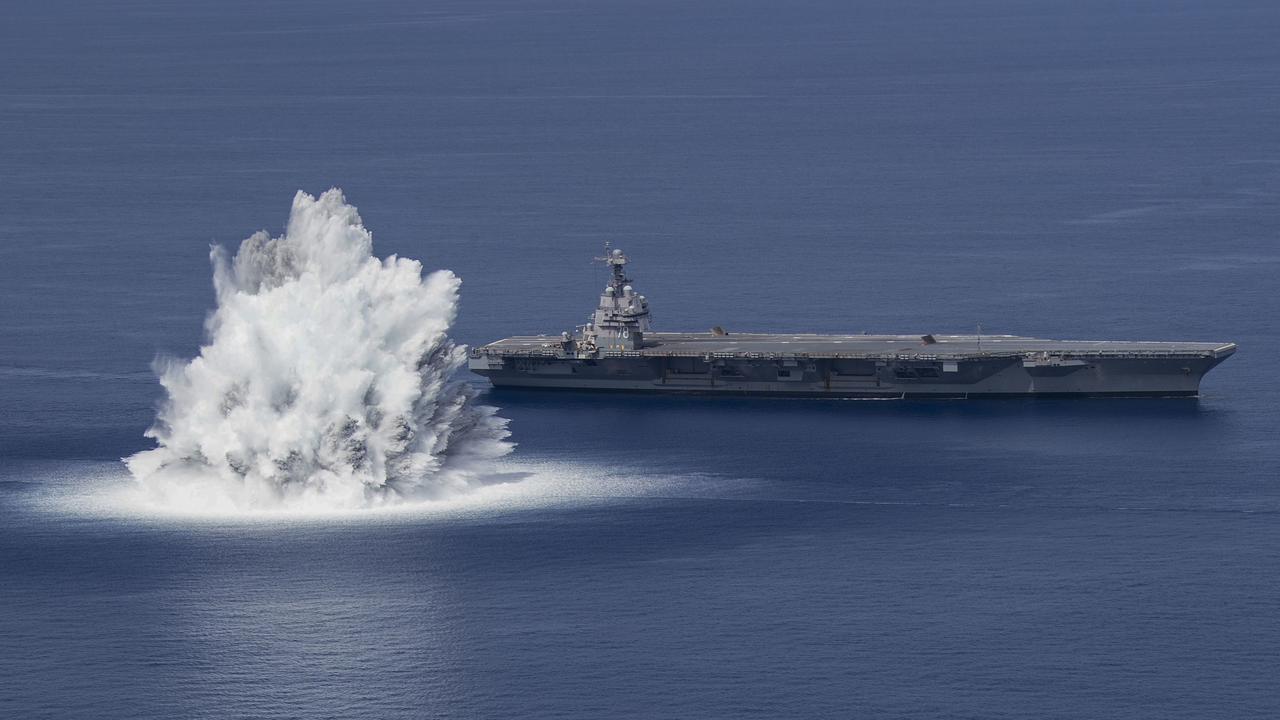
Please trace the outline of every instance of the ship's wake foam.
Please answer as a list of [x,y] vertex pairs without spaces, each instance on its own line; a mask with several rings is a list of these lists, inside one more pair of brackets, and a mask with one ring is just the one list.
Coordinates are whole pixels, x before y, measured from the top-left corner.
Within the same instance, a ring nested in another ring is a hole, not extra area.
[[206,320],[207,342],[191,361],[158,360],[156,369],[167,396],[148,435],[159,447],[126,458],[128,469],[155,501],[171,506],[250,510],[292,508],[352,508],[443,497],[483,483],[491,461],[511,451],[505,422],[494,408],[474,403],[472,389],[452,376],[465,360],[465,350],[446,335],[455,316],[460,280],[447,270],[423,276],[419,261],[391,256],[382,261],[373,255],[372,236],[340,191],[334,188],[318,197],[297,193],[284,235],[274,238],[261,231],[243,241],[233,258],[219,245],[211,250],[217,307]]

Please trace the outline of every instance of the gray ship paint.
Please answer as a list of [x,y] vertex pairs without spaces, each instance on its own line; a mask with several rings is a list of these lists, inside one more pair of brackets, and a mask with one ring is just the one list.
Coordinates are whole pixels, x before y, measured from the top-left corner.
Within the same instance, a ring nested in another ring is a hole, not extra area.
[[469,368],[499,387],[545,388],[614,391],[795,396],[799,397],[946,398],[1041,396],[1196,396],[1202,376],[1237,350],[1234,343],[1051,340],[1003,335],[798,335],[729,333],[718,327],[707,333],[651,333],[648,299],[638,294],[625,272],[626,254],[607,247],[602,260],[613,273],[590,322],[570,334],[508,337],[471,350]]

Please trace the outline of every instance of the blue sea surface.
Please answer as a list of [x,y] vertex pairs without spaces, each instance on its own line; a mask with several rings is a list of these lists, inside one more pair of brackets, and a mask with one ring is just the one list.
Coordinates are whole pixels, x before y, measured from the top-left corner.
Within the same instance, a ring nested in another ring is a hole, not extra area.
[[[1280,716],[1280,11],[1274,2],[702,2],[531,0],[171,3],[16,0],[0,21],[0,718],[510,718],[514,717],[1269,718]],[[107,499],[131,483],[118,459],[143,449],[161,391],[149,366],[157,355],[194,356],[213,302],[208,246],[282,228],[293,193],[341,186],[374,233],[376,252],[417,258],[465,279],[454,338],[475,345],[512,334],[555,333],[585,321],[605,275],[588,261],[608,240],[625,249],[660,330],[1003,333],[1082,339],[1164,339],[1239,342],[1240,352],[1207,376],[1200,399],[878,402],[488,392],[519,444],[511,461],[540,468],[537,482],[431,510],[300,518],[188,518],[133,512]]]

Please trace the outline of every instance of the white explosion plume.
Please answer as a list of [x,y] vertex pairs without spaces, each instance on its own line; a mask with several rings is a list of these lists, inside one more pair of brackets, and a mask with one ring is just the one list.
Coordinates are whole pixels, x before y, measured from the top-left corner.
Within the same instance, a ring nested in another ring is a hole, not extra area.
[[423,276],[419,261],[391,256],[382,261],[372,255],[372,236],[340,190],[332,189],[317,198],[298,192],[283,236],[274,238],[261,231],[243,241],[232,259],[221,245],[211,249],[217,306],[206,322],[207,342],[191,362],[157,362],[157,371],[167,396],[148,434],[159,446],[125,459],[130,471],[155,498],[166,504],[247,509],[291,507],[355,507],[446,495],[476,483],[486,463],[511,451],[505,420],[493,408],[473,403],[471,388],[451,377],[465,361],[466,351],[446,336],[456,312],[460,280],[448,270]]

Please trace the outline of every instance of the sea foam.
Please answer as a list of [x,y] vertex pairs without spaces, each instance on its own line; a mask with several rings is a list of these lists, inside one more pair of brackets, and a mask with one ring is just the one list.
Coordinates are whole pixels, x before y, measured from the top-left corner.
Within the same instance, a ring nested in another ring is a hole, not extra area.
[[190,362],[158,359],[155,370],[167,395],[148,434],[159,446],[125,459],[131,473],[156,501],[177,506],[252,509],[301,507],[353,508],[450,495],[482,482],[490,461],[511,451],[506,424],[494,408],[476,403],[471,388],[453,377],[467,353],[446,335],[456,314],[460,279],[447,270],[423,276],[419,261],[393,256],[381,260],[373,255],[372,236],[340,190],[331,189],[317,198],[302,192],[296,194],[285,233],[273,239],[263,230],[243,241],[233,258],[219,245],[210,250],[217,306],[206,321],[207,342]]

